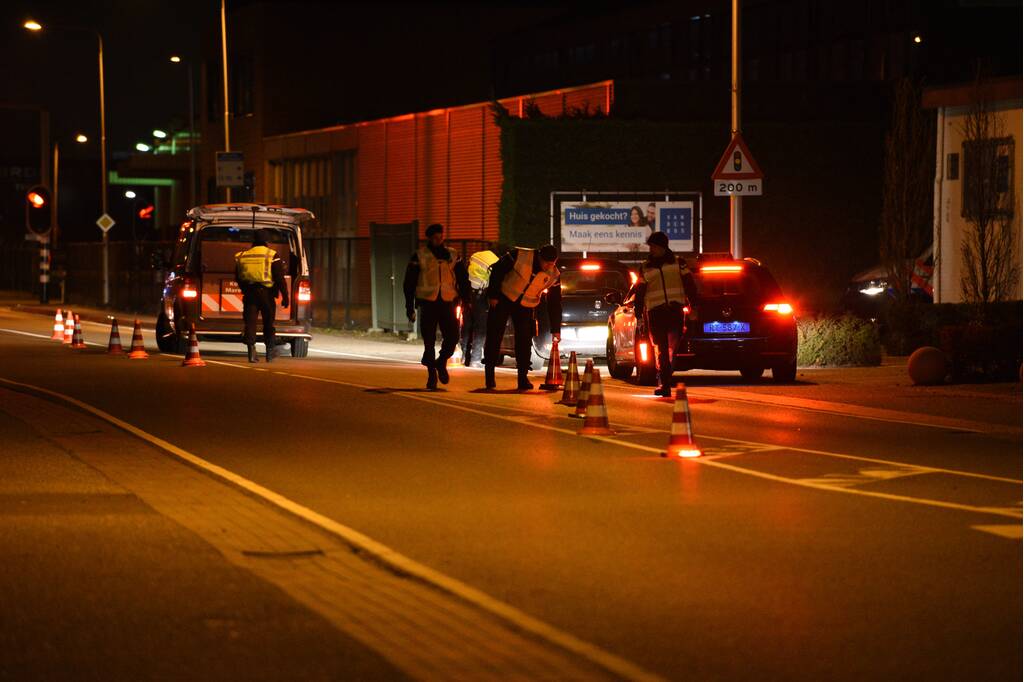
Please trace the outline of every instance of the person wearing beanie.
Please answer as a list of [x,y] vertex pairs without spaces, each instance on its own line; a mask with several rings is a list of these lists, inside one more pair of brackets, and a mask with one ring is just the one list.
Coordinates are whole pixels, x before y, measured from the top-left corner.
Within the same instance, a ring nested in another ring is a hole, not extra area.
[[282,308],[287,309],[290,303],[289,292],[284,279],[284,266],[276,251],[267,245],[273,241],[274,231],[263,228],[255,231],[252,248],[235,254],[236,268],[235,276],[243,295],[244,341],[247,347],[248,361],[254,363],[258,361],[255,349],[257,318],[262,316],[263,336],[266,351],[266,362],[271,362],[275,356],[276,331],[274,325],[277,296],[280,292]]
[[495,368],[507,322],[511,317],[515,339],[515,351],[518,377],[517,390],[529,390],[534,387],[527,377],[531,366],[532,340],[536,330],[535,319],[536,310],[545,294],[552,338],[559,342],[562,313],[557,251],[553,245],[546,245],[538,249],[517,248],[506,253],[492,266],[487,295],[489,309],[484,353],[485,387],[490,390],[496,387]]
[[[426,386],[427,390],[436,390],[438,381],[446,385],[449,381],[447,362],[454,352],[459,339],[459,324],[456,313],[456,307],[460,299],[466,304],[471,300],[467,269],[455,250],[444,245],[444,227],[439,224],[432,224],[425,229],[426,243],[413,253],[408,264],[403,283],[407,319],[415,324],[416,318],[415,306],[420,309],[420,323],[424,348],[421,362],[427,369],[428,374]],[[439,327],[442,338],[440,353],[435,356],[436,337]]]
[[695,286],[692,276],[682,259],[678,259],[669,247],[669,239],[665,233],[660,231],[652,233],[647,241],[650,249],[649,256],[642,266],[642,280],[638,285],[636,293],[636,316],[645,320],[651,344],[655,349],[659,383],[654,395],[670,397],[673,386],[673,367],[675,350],[683,332],[683,308],[695,293]]

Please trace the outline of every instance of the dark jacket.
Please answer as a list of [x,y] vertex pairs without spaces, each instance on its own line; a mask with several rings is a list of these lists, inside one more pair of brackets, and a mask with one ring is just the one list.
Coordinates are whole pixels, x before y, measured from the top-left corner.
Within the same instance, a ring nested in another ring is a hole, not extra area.
[[[488,299],[498,299],[504,297],[501,291],[501,287],[505,276],[513,269],[516,258],[516,251],[507,251],[491,268],[490,277],[487,292]],[[546,305],[549,318],[550,329],[552,334],[559,334],[562,320],[561,289],[560,284],[558,280],[549,287],[545,296],[538,308]],[[541,268],[539,255],[534,252],[533,273],[540,272]]]
[[[407,316],[412,313],[414,306],[414,300],[416,305],[426,302],[415,297],[415,293],[420,271],[418,253],[414,252],[411,257],[404,276],[403,289]],[[455,263],[453,268],[458,296],[464,303],[472,300],[470,283],[465,263],[460,260]],[[432,247],[428,244],[426,245],[438,260],[450,261],[451,254],[446,246]]]

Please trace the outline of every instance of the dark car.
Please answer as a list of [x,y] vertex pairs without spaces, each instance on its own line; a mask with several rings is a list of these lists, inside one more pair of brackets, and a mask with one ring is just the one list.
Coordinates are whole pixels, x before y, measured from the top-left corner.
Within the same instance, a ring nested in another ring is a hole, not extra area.
[[[574,350],[580,356],[602,356],[606,350],[608,329],[607,324],[608,316],[616,301],[621,300],[637,277],[626,265],[615,260],[596,258],[558,258],[562,298],[562,317],[560,355],[567,355]],[[538,332],[533,341],[534,365],[542,365],[550,358],[551,338],[546,295],[536,309]],[[506,355],[514,357],[514,337],[510,323],[506,328],[501,347],[502,358]]]
[[[768,269],[757,260],[750,258],[735,260],[726,254],[698,256],[688,288],[694,292],[684,312],[684,326],[679,344],[674,350],[674,369],[679,372],[693,369],[738,370],[747,381],[758,379],[766,369],[771,369],[775,382],[792,382],[796,375],[797,332],[793,309]],[[639,383],[652,384],[656,381],[655,357],[646,332],[644,320],[635,315],[635,286],[610,315],[607,357],[609,373],[616,378],[628,379],[636,367]]]
[[241,292],[235,279],[235,254],[250,247],[256,229],[266,229],[272,236],[268,245],[274,249],[285,265],[285,281],[291,292],[291,305],[285,310],[278,305],[275,319],[276,333],[279,340],[290,344],[293,357],[305,357],[308,353],[311,319],[311,295],[309,275],[302,239],[301,224],[313,220],[313,214],[305,209],[239,203],[201,206],[188,211],[189,220],[182,225],[165,281],[157,324],[157,342],[161,351],[184,353],[189,329],[194,323],[198,339],[242,342],[243,326]]

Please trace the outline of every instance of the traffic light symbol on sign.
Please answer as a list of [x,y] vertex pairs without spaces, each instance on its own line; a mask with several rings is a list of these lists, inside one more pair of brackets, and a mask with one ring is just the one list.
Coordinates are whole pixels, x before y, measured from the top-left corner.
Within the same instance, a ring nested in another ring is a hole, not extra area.
[[25,196],[26,202],[26,228],[37,234],[45,234],[50,230],[52,222],[52,204],[50,191],[46,186],[38,185],[28,190]]

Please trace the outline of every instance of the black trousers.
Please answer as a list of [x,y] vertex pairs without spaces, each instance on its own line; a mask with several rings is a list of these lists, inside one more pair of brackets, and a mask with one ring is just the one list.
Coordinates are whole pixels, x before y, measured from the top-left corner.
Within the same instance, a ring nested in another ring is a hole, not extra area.
[[464,307],[461,341],[466,367],[481,361],[486,338],[488,310],[486,288],[473,294],[470,314],[467,315]]
[[521,371],[531,370],[531,360],[532,340],[536,330],[533,308],[528,308],[513,302],[504,296],[500,296],[497,305],[488,312],[486,340],[484,354],[484,365],[496,365],[500,351],[501,343],[508,320],[511,316],[515,340],[516,368]]
[[652,344],[656,351],[656,357],[659,376],[659,385],[663,387],[672,387],[673,365],[675,350],[682,335],[683,325],[683,318],[681,310],[678,306],[666,304],[657,307],[647,312],[648,326]]
[[274,319],[276,312],[275,290],[261,285],[245,285],[243,289],[244,342],[248,345],[256,343],[257,331],[257,317],[261,315],[263,323],[263,339],[268,349],[273,348],[275,343],[275,334]]
[[[432,301],[419,300],[419,316],[424,348],[424,352],[420,362],[426,366],[434,366],[437,359],[445,361],[453,355],[459,338],[459,327],[456,315],[454,302],[446,302],[442,300]],[[440,354],[435,358],[435,347],[438,328],[440,328],[442,339]]]

